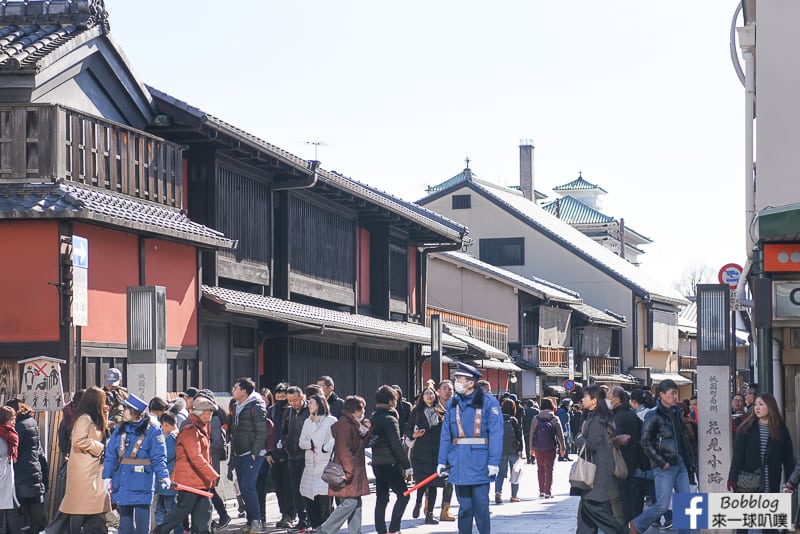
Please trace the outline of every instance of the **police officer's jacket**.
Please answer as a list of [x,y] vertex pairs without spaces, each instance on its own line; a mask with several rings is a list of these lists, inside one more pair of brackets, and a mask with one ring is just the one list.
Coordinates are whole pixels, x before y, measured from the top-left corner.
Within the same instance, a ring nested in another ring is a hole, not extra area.
[[[482,389],[478,387],[472,394],[466,396],[455,394],[448,403],[442,428],[438,460],[439,464],[449,465],[450,471],[449,482],[455,485],[470,485],[487,484],[491,481],[488,476],[488,465],[499,466],[502,452],[503,440],[503,420],[498,401],[490,395],[485,395]],[[481,419],[479,436],[475,436],[474,423],[476,412],[481,407]],[[460,413],[461,425],[464,435],[460,436],[457,420],[457,408]]]
[[140,421],[118,424],[106,445],[102,479],[112,478],[112,491],[111,498],[112,502],[123,505],[150,505],[153,499],[156,480],[169,478],[167,467],[165,438],[159,424],[146,414]]

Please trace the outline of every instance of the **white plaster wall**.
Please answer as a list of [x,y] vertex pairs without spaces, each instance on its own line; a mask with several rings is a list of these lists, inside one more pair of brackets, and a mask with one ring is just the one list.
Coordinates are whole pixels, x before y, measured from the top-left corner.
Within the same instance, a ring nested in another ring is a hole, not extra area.
[[[525,237],[525,266],[503,266],[508,270],[522,275],[539,277],[579,292],[585,303],[602,310],[610,310],[626,317],[629,326],[622,331],[623,369],[633,365],[632,291],[558,243],[541,234],[480,195],[467,188],[462,188],[425,205],[431,209],[468,226],[474,243],[467,252],[476,257],[480,257],[479,242],[480,238]],[[452,210],[451,194],[468,194],[472,194],[471,209]],[[644,313],[640,313],[639,324],[645,319]],[[645,340],[639,338],[640,345]]]
[[428,305],[459,312],[492,321],[508,325],[508,343],[519,342],[518,298],[513,287],[465,268],[460,268],[450,262],[431,256],[428,263]]

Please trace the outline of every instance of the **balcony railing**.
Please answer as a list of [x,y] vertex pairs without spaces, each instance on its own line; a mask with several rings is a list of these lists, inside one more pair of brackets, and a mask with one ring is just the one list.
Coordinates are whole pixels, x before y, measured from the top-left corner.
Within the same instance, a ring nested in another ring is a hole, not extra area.
[[0,105],[0,180],[27,181],[45,181],[64,179],[177,208],[183,207],[183,174],[181,146],[132,128],[58,105],[21,104],[17,105]]
[[523,346],[523,359],[529,363],[543,367],[568,367],[569,363],[568,348],[543,347],[535,346]]
[[697,370],[697,356],[679,356],[679,370]]
[[608,376],[622,373],[621,372],[621,364],[619,358],[601,357],[589,357],[589,373],[593,376]]

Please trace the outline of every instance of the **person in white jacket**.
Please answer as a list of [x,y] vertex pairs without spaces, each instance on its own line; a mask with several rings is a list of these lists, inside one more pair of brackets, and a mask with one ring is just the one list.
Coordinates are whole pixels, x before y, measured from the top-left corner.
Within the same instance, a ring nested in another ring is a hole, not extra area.
[[306,501],[306,507],[311,528],[315,530],[326,521],[331,512],[331,498],[328,494],[328,484],[322,480],[321,476],[325,467],[330,460],[334,445],[331,428],[337,419],[329,414],[329,408],[325,398],[321,395],[310,395],[308,399],[309,418],[304,422],[299,441],[299,447],[305,450],[305,466],[300,485],[300,492]]

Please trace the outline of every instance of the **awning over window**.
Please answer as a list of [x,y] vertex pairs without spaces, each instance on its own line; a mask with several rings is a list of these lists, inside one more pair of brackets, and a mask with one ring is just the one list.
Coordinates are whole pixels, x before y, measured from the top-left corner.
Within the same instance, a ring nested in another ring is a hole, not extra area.
[[669,379],[673,380],[676,384],[680,385],[684,385],[693,384],[692,380],[685,377],[677,373],[655,373],[651,372],[650,376],[653,384],[658,384],[663,381]]
[[[204,298],[221,306],[224,311],[255,316],[295,325],[320,327],[322,332],[327,329],[339,332],[423,344],[430,344],[430,328],[417,324],[400,321],[389,321],[363,315],[347,313],[249,293],[204,285],[202,289]],[[468,348],[466,343],[443,332],[442,343],[444,347],[465,352]]]
[[500,360],[510,360],[509,356],[504,352],[491,345],[471,336],[467,328],[465,327],[444,323],[443,326],[443,332],[448,334],[461,341],[467,345],[469,354]]
[[[568,378],[569,376],[569,367],[544,366],[540,366],[538,369],[540,375]],[[581,372],[575,371],[573,376],[577,377],[582,376]]]
[[606,384],[610,383],[619,384],[637,384],[638,382],[635,377],[630,375],[618,374],[614,374],[612,375],[605,375],[591,376],[592,380],[596,383]]
[[461,359],[449,356],[442,355],[442,363],[455,364],[461,361],[480,369],[493,369],[511,372],[520,372],[524,370],[510,361],[501,361],[493,359],[474,360],[472,359]]

